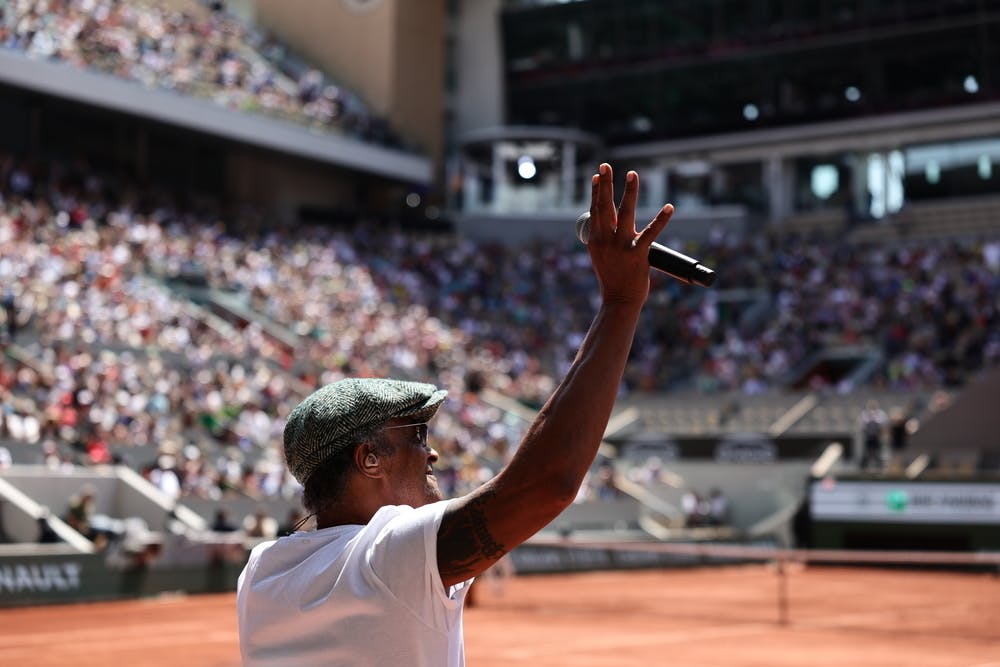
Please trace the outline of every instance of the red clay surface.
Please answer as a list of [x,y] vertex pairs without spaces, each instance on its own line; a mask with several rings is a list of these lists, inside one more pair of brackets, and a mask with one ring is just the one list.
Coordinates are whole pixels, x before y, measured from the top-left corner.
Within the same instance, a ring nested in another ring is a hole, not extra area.
[[[506,582],[501,593],[482,581],[476,605],[465,613],[467,654],[469,667],[647,667],[653,664],[695,667],[803,667],[843,666],[1000,667],[1000,578],[996,575],[813,567],[791,571],[786,578],[788,623],[779,623],[779,580],[773,568],[756,565],[724,568],[517,577]],[[75,666],[137,665],[183,667],[233,666],[239,664],[233,594],[0,610],[0,665]]]

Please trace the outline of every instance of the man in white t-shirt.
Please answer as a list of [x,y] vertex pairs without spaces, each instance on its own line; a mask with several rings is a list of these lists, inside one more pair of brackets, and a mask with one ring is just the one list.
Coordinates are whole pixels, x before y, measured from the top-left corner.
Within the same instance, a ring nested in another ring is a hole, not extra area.
[[615,207],[612,168],[604,163],[592,178],[591,221],[588,249],[601,291],[601,306],[573,364],[524,437],[512,460],[496,477],[463,497],[443,501],[432,468],[438,457],[427,441],[427,425],[447,393],[429,384],[378,379],[344,379],[315,391],[290,413],[284,432],[284,448],[288,469],[304,487],[303,503],[316,519],[317,530],[293,534],[255,547],[238,582],[238,613],[241,653],[245,665],[298,666],[459,667],[465,664],[462,634],[462,604],[472,579],[557,517],[574,499],[596,454],[611,413],[640,313],[649,291],[648,248],[673,214],[669,204],[639,233],[634,224],[639,176],[629,171],[621,204]]

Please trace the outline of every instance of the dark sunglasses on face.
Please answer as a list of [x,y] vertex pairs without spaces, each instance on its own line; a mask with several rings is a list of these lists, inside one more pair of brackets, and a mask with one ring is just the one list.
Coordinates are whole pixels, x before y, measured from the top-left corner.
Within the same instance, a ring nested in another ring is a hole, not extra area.
[[415,428],[418,441],[421,445],[427,445],[428,427],[427,421],[422,423],[416,423],[393,426],[389,426],[383,427],[383,430],[387,430],[405,428]]

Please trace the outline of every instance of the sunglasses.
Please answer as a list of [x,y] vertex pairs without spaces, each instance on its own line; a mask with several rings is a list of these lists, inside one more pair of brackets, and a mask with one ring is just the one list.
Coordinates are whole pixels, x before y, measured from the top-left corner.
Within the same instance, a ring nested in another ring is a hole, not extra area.
[[426,422],[420,423],[406,424],[394,426],[386,426],[381,430],[388,430],[406,428],[417,428],[416,432],[418,441],[422,445],[427,445],[428,427],[428,423]]

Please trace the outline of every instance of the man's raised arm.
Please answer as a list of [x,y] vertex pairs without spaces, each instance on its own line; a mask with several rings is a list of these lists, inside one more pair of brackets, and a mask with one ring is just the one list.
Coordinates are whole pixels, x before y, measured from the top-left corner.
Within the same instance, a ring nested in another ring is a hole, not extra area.
[[592,179],[590,238],[587,246],[600,287],[601,305],[568,373],[536,417],[509,464],[492,480],[451,504],[438,531],[438,566],[444,585],[452,585],[482,573],[499,558],[549,524],[573,501],[597,452],[612,411],[642,307],[649,293],[649,246],[666,225],[674,210],[667,204],[641,232],[635,229],[635,212],[639,183],[636,172],[627,173],[625,193],[616,211],[612,169],[604,163]]

